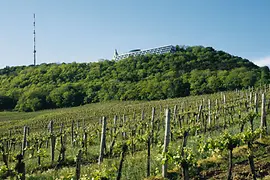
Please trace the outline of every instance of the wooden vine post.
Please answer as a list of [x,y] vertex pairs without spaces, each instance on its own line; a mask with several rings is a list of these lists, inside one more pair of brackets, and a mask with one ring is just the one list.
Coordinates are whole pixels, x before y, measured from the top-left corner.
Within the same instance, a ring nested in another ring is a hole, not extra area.
[[215,111],[214,122],[214,126],[216,126],[218,116],[219,108],[218,99],[216,99],[215,102]]
[[[196,125],[200,120],[202,112],[202,104],[199,105],[199,110],[197,115],[196,118]],[[198,128],[196,128],[195,135],[198,135]]]
[[179,114],[178,116],[179,128],[182,128],[182,116]]
[[211,101],[212,100],[208,99],[208,125],[210,129],[211,127]]
[[[165,129],[164,144],[163,154],[164,154],[166,158],[167,155],[166,154],[168,151],[168,147],[170,140],[170,111],[167,107],[165,114]],[[167,171],[168,165],[167,158],[162,166],[162,177],[167,177]]]
[[[30,128],[31,127],[27,126],[27,136],[30,136]],[[32,146],[30,145],[30,141],[27,141],[27,147],[28,147]]]
[[[226,113],[226,96],[224,93],[223,100],[223,115],[227,114]],[[226,120],[226,116],[224,116],[224,130],[226,127],[226,122],[227,124]]]
[[252,101],[253,97],[253,93],[251,92],[250,91],[249,102],[249,107],[251,110],[252,107],[252,103],[253,105]]
[[141,121],[144,121],[145,116],[144,111],[144,109],[142,109],[141,116]]
[[173,122],[176,123],[177,109],[177,105],[174,106],[173,118]]
[[[38,143],[37,146],[37,152],[40,152],[43,142],[42,141]],[[38,154],[38,164],[40,167],[41,163],[41,156],[42,155]]]
[[83,146],[85,153],[86,155],[87,153],[87,143],[88,139],[87,141],[88,138],[87,133],[84,129],[83,142]]
[[[184,160],[181,164],[182,168],[182,174],[184,178],[184,180],[188,180],[189,178],[189,172],[188,170],[189,166],[187,162],[185,161]],[[188,131],[184,131],[183,140],[182,146],[181,153],[182,158],[184,158],[185,155],[184,150],[187,145],[187,141],[188,135],[189,134]]]
[[146,176],[149,177],[150,175],[150,164],[151,150],[151,140],[150,135],[147,140],[147,171]]
[[58,163],[64,162],[65,160],[66,143],[66,135],[67,134],[63,133],[63,130],[64,126],[62,122],[61,126],[60,131],[61,138],[60,136],[60,142],[61,146],[58,160]]
[[76,158],[76,180],[79,180],[80,179],[81,165],[81,160],[82,152],[80,149],[79,152]]
[[144,113],[144,109],[142,109],[141,116],[142,128],[138,130],[141,132],[141,135],[145,134],[144,133],[144,131],[146,127],[144,124],[145,114]]
[[22,149],[22,155],[23,157],[25,153],[25,149],[27,146],[27,126],[24,126],[23,135]]
[[130,131],[132,131],[131,134],[132,137],[131,142],[131,151],[133,157],[135,150],[136,152],[136,146],[134,142],[134,139],[136,132],[137,127],[136,126]]
[[162,107],[160,103],[159,108],[159,119],[157,127],[157,130],[159,133],[161,124],[163,122],[162,118],[163,120],[162,113]]
[[106,143],[106,126],[107,124],[106,117],[103,117],[102,120],[102,131],[101,138],[100,149],[100,153],[98,161],[98,164],[101,164],[103,162],[104,154]]
[[114,132],[112,133],[116,134],[117,126],[117,116],[115,114],[114,118],[114,122],[113,120],[114,127],[112,128],[114,128]]
[[80,127],[80,125],[79,120],[77,120],[77,125],[76,123],[77,129],[78,131]]
[[53,133],[53,123],[54,125],[53,121],[50,121],[50,129],[51,143],[51,163],[53,164],[55,156],[55,141],[56,139]]
[[117,176],[116,180],[120,180],[122,175],[122,170],[123,164],[125,157],[125,155],[128,149],[128,147],[125,142],[122,147],[121,157],[120,158],[120,162],[117,174]]
[[254,111],[257,115],[258,111],[258,95],[259,94],[255,93],[254,101],[255,107],[254,106]]
[[[126,117],[124,113],[122,121],[123,125],[122,127],[124,127],[125,129],[126,125]],[[126,133],[124,129],[122,133],[122,138],[125,139],[126,139]]]
[[154,143],[154,130],[155,126],[154,128],[155,114],[155,107],[152,108],[151,124],[151,135],[150,133],[151,138],[151,142],[150,142],[152,145],[153,147]]
[[23,156],[24,155],[20,154],[16,156],[16,158],[18,161],[16,164],[14,169],[16,170],[20,177],[19,179],[21,180],[25,180],[25,163],[21,160],[23,160]]
[[79,142],[78,138],[78,134],[80,126],[79,120],[76,121],[76,125],[75,138],[75,145],[78,146]]
[[[260,128],[267,133],[267,129],[266,116],[265,106],[266,102],[265,104],[266,100],[264,92],[262,95],[262,99],[261,112],[261,121]],[[260,135],[260,138],[262,138],[262,132]]]
[[71,129],[71,139],[72,147],[74,147],[74,120],[72,120]]

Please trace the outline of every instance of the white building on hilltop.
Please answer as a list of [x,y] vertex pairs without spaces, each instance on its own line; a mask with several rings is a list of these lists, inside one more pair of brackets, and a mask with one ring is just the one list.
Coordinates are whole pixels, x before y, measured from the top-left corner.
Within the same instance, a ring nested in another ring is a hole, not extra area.
[[114,60],[119,60],[130,57],[130,56],[134,56],[150,54],[159,54],[172,53],[176,51],[176,50],[175,46],[169,45],[168,46],[164,46],[155,48],[142,50],[140,49],[135,49],[130,51],[126,53],[121,54],[119,55],[116,49],[113,57]]

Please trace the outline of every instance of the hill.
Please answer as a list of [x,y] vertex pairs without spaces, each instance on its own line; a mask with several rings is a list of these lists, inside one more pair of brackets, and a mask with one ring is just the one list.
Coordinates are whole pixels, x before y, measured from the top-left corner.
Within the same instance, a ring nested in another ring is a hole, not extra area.
[[228,54],[222,51],[218,51],[210,47],[197,46],[191,47],[181,47],[177,46],[177,52],[172,54],[154,55],[149,55],[137,57],[132,57],[118,61],[112,61],[106,60],[98,62],[89,63],[53,64],[43,64],[36,66],[7,67],[0,70],[0,110],[14,109],[20,111],[34,111],[44,109],[78,106],[84,104],[112,100],[155,100],[211,93],[219,91],[239,89],[246,88],[250,86],[258,86],[262,84],[269,84],[269,67],[258,67],[246,59]]

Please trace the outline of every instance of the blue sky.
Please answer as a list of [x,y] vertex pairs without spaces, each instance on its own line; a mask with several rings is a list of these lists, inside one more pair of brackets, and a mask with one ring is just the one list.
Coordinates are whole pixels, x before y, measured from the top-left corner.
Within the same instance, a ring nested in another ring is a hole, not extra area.
[[187,45],[191,46],[196,45],[210,46],[218,50],[223,50],[231,54],[246,58],[260,65],[270,65],[270,0],[264,0],[257,1],[245,0],[151,0],[102,0],[23,0],[0,0],[0,67],[19,65],[30,65],[33,61],[33,26],[33,13],[36,13],[37,51],[37,64],[56,62],[90,62],[102,59],[111,59],[115,48],[121,53],[136,48],[148,48],[171,44]]

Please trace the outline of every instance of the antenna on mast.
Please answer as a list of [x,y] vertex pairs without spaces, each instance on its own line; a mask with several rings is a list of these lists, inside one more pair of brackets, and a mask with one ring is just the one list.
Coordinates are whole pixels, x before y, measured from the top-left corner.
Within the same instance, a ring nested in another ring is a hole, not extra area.
[[36,39],[35,24],[35,12],[33,15],[34,20],[33,23],[33,34],[34,48],[33,55],[34,53],[34,66],[36,66]]

